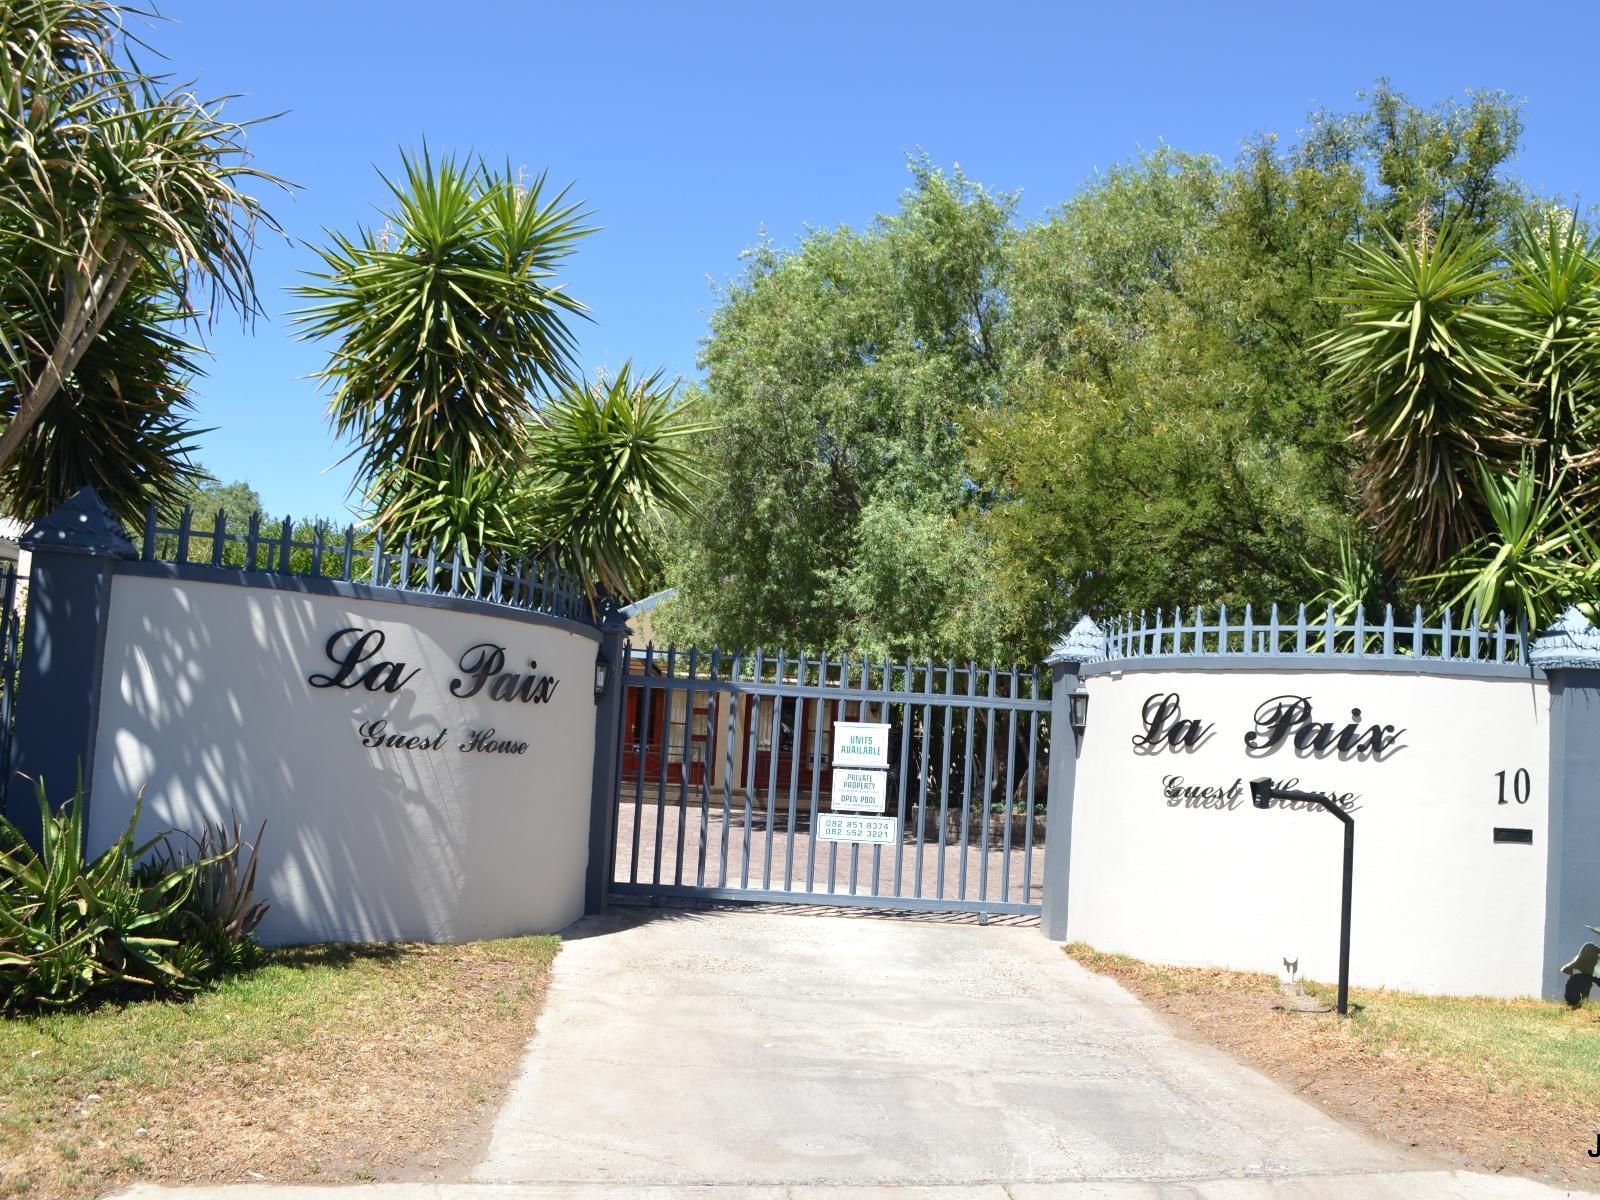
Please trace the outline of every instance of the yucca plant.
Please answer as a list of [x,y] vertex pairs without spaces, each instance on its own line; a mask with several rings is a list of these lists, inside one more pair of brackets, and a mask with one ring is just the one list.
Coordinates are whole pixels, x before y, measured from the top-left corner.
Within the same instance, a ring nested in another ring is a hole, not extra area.
[[142,524],[147,503],[153,499],[169,518],[182,506],[179,500],[205,477],[192,458],[196,436],[202,432],[191,423],[190,383],[198,371],[194,348],[176,333],[181,317],[161,296],[130,291],[110,315],[99,337],[88,347],[57,401],[46,407],[4,473],[4,489],[11,516],[41,518],[83,485],[92,485],[120,519],[132,529]]
[[[536,395],[553,393],[570,375],[574,341],[566,321],[586,311],[555,279],[557,266],[589,230],[581,205],[567,201],[566,189],[548,197],[544,175],[523,184],[491,171],[481,160],[435,159],[426,147],[419,156],[403,155],[401,179],[382,178],[393,200],[381,230],[362,229],[353,237],[330,232],[330,245],[317,251],[324,267],[295,292],[313,303],[295,315],[300,337],[328,341],[331,355],[320,377],[332,387],[330,413],[336,434],[352,441],[358,483],[374,506],[378,528],[404,533],[443,485],[462,474],[488,473],[510,481],[522,459]],[[448,531],[447,541],[472,533],[464,525]]]
[[164,842],[165,835],[137,845],[134,836],[143,802],[136,802],[127,828],[114,844],[93,860],[86,859],[83,792],[81,788],[57,811],[51,811],[42,781],[35,785],[42,832],[40,847],[34,852],[14,826],[0,816],[0,1007],[11,1010],[33,1007],[64,1007],[134,991],[180,993],[194,990],[204,982],[178,964],[173,953],[181,941],[173,934],[202,864],[198,861],[151,875],[143,861]]
[[[196,965],[195,972],[200,979],[261,965],[266,954],[254,934],[271,905],[256,895],[256,879],[265,821],[252,842],[244,841],[240,821],[235,813],[230,826],[205,819],[198,837],[186,832],[169,838],[145,869],[158,874],[173,874],[194,866],[194,885],[180,915],[182,939]],[[186,848],[176,851],[180,836]],[[175,952],[175,958],[184,957],[181,950]]]
[[258,309],[250,263],[258,223],[273,224],[259,200],[244,189],[274,178],[250,166],[245,140],[247,125],[224,118],[224,101],[199,101],[190,89],[138,70],[126,52],[123,21],[136,10],[90,0],[16,0],[0,5],[0,261],[0,409],[9,419],[0,438],[0,470],[16,459],[43,415],[63,395],[129,292],[166,297],[177,312],[206,313],[220,302],[248,316]]
[[1435,236],[1425,230],[1405,242],[1387,233],[1382,246],[1359,244],[1351,247],[1343,289],[1329,300],[1346,310],[1340,325],[1316,344],[1334,387],[1345,394],[1351,407],[1355,439],[1365,458],[1359,474],[1366,523],[1375,533],[1389,566],[1408,571],[1430,571],[1480,531],[1481,506],[1471,478],[1481,463],[1514,463],[1519,442],[1517,410],[1522,401],[1506,389],[1508,347],[1518,335],[1480,301],[1503,280],[1494,243],[1457,225]]
[[571,386],[541,408],[530,439],[529,487],[542,529],[543,551],[579,574],[592,599],[601,589],[615,596],[638,595],[656,567],[652,551],[653,535],[664,514],[684,514],[692,507],[704,479],[694,443],[712,427],[679,402],[674,388],[657,372],[640,380],[626,362],[609,381]]
[[1489,518],[1489,531],[1451,556],[1439,572],[1420,578],[1419,583],[1432,586],[1443,607],[1461,607],[1482,622],[1504,611],[1535,632],[1554,620],[1568,604],[1580,604],[1593,619],[1596,585],[1600,578],[1600,546],[1589,530],[1592,513],[1570,514],[1564,506],[1560,490],[1565,477],[1558,475],[1551,489],[1542,488],[1532,462],[1525,460],[1516,472],[1504,475],[1479,466],[1476,483]]
[[1496,293],[1495,316],[1520,335],[1509,349],[1510,384],[1528,404],[1529,436],[1541,485],[1548,490],[1564,470],[1580,505],[1600,500],[1592,475],[1600,457],[1595,449],[1600,389],[1600,244],[1569,211],[1553,207],[1540,219],[1519,221],[1508,252],[1509,276]]

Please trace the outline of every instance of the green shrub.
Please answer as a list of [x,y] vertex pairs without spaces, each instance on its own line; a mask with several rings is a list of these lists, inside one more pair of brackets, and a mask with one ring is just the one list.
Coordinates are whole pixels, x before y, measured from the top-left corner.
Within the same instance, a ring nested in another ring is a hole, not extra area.
[[253,901],[254,857],[243,879],[222,865],[237,860],[241,845],[208,828],[192,854],[174,854],[169,833],[137,845],[134,839],[142,802],[136,803],[126,830],[112,846],[90,862],[85,855],[85,806],[82,788],[52,813],[42,783],[36,788],[43,836],[36,852],[13,825],[0,816],[0,1010],[11,1012],[42,1008],[64,1008],[141,995],[180,996],[199,990],[229,970],[254,965],[260,956],[252,932],[265,907]]

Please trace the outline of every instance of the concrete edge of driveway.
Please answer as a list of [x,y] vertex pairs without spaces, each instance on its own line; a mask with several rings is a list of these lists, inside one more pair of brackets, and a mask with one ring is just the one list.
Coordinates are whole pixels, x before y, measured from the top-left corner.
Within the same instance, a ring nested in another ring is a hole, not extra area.
[[115,1194],[114,1200],[328,1200],[334,1192],[351,1200],[1321,1200],[1334,1195],[1340,1200],[1554,1200],[1558,1197],[1587,1197],[1597,1193],[1568,1190],[1530,1179],[1459,1171],[1418,1171],[1277,1177],[1156,1180],[1084,1180],[1007,1185],[998,1183],[939,1186],[781,1186],[728,1184],[706,1185],[430,1183],[385,1183],[346,1185],[295,1185],[245,1184],[183,1187],[149,1184],[134,1185]]

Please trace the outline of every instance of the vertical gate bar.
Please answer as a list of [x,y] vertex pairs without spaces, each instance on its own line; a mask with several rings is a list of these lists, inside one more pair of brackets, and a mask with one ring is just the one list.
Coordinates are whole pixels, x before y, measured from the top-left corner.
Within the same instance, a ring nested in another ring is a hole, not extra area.
[[1002,805],[1003,820],[1001,898],[1002,902],[1010,902],[1010,857],[1012,849],[1013,802],[1015,778],[1016,720],[1016,704],[1019,692],[1019,675],[1017,667],[1013,666],[1010,673],[1009,702],[1007,709],[1006,762],[1005,783]]
[[[958,899],[966,900],[968,868],[968,855],[970,844],[970,816],[974,727],[977,709],[974,704],[965,707],[966,718],[962,778],[962,820],[960,834],[960,854],[958,884]],[[967,669],[967,696],[976,698],[976,663],[969,661]]]
[[943,899],[945,884],[948,808],[951,772],[950,757],[952,746],[952,726],[955,710],[950,701],[954,693],[954,662],[949,661],[945,673],[945,691],[946,701],[943,707],[943,752],[940,765],[939,855],[936,876],[936,898]]
[[705,887],[705,867],[709,829],[710,786],[712,779],[712,752],[717,715],[716,702],[720,693],[716,687],[720,663],[720,647],[715,645],[712,649],[707,690],[706,751],[703,757],[700,793],[700,831],[695,886]]
[[762,890],[770,890],[773,849],[774,825],[776,821],[776,796],[783,702],[782,689],[786,682],[786,652],[780,648],[775,675],[775,680],[778,690],[773,695],[773,712],[769,738],[769,765],[762,879]]
[[992,702],[995,696],[997,664],[992,660],[987,683],[987,694],[992,703],[986,708],[984,761],[983,773],[981,851],[978,892],[979,899],[988,900],[987,883],[991,835],[992,813],[994,732],[996,709]]
[[902,896],[902,874],[904,855],[904,828],[906,820],[908,777],[911,761],[911,718],[912,706],[909,698],[913,690],[913,664],[909,657],[905,665],[904,689],[908,697],[902,704],[902,733],[898,788],[894,875],[894,897]]
[[788,794],[787,821],[787,836],[785,854],[784,891],[793,890],[793,872],[794,844],[796,833],[796,812],[799,788],[799,767],[802,749],[806,709],[806,699],[803,694],[806,678],[807,664],[803,650],[799,656],[796,669],[797,694],[795,698],[795,715],[791,735],[791,767]]
[[[865,721],[871,719],[866,694],[869,688],[870,669],[870,658],[863,654],[857,705],[857,721]],[[860,842],[850,842],[849,895],[857,894]]]
[[650,674],[653,663],[653,643],[646,643],[644,666],[638,691],[639,702],[636,712],[636,728],[639,732],[636,771],[634,808],[634,825],[632,834],[629,883],[638,883],[638,865],[640,853],[643,809],[642,803],[649,736]]
[[[875,842],[872,847],[872,863],[870,877],[870,895],[879,895],[881,861],[883,846]],[[892,687],[892,660],[885,658],[881,669],[883,673],[882,690],[887,693]],[[878,723],[891,723],[889,700],[885,699],[879,702]],[[885,747],[888,750],[888,739],[886,734]]]
[[[849,657],[846,653],[840,660],[840,697],[833,702],[833,718],[835,725],[843,718],[846,704],[845,695],[848,691],[849,669]],[[831,895],[836,889],[838,846],[837,841],[829,841],[828,846],[828,890]],[[830,780],[833,772],[837,771],[837,764],[832,763],[831,754],[832,743],[830,741]]]
[[663,709],[660,733],[661,748],[658,758],[657,794],[652,883],[658,885],[662,882],[661,873],[663,854],[667,768],[671,745],[671,720],[674,696],[671,686],[674,678],[676,663],[676,644],[669,646],[667,654],[665,684],[660,693],[663,704]]
[[[746,753],[741,874],[741,887],[749,888],[749,864],[757,754],[762,702],[762,697],[758,692],[750,696]],[[758,649],[754,665],[754,683],[758,686],[762,683],[764,675],[764,651]]]
[[922,894],[922,885],[928,780],[927,775],[929,764],[928,755],[929,725],[931,717],[931,697],[933,689],[933,664],[931,658],[925,664],[923,689],[925,698],[922,708],[922,728],[921,732],[917,811],[917,822],[913,896],[920,898]]
[[680,756],[680,783],[677,810],[677,828],[674,885],[682,886],[683,879],[683,863],[686,844],[686,808],[695,721],[695,681],[698,656],[698,648],[691,646],[688,665],[688,686],[684,693],[684,731]]
[[[1036,812],[1036,763],[1038,743],[1039,714],[1036,709],[1029,713],[1029,739],[1027,773],[1027,800],[1025,820],[1025,847],[1023,871],[1023,903],[1031,903],[1031,869],[1034,846],[1034,824]],[[1030,675],[1030,699],[1036,701],[1039,697],[1039,673],[1036,665]]]
[[726,733],[726,757],[723,786],[723,808],[720,841],[720,863],[719,886],[725,887],[727,883],[727,870],[731,817],[731,795],[733,786],[735,745],[737,738],[737,720],[740,697],[738,687],[742,671],[742,651],[735,651],[729,675],[728,710]]
[[[806,889],[809,893],[813,888],[816,847],[817,813],[821,770],[821,739],[823,726],[826,722],[830,703],[823,697],[816,701],[815,723],[813,738],[812,775],[810,798],[807,852],[807,872]],[[818,665],[819,689],[825,690],[827,686],[827,653],[823,651]]]

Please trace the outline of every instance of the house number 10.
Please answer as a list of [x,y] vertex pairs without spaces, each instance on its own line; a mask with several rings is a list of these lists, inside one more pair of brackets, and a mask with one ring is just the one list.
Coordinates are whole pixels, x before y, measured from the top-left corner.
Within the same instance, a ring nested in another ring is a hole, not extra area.
[[[1517,768],[1513,776],[1512,783],[1513,796],[1518,804],[1526,804],[1531,796],[1531,778],[1527,768]],[[1503,805],[1508,803],[1506,792],[1507,771],[1502,770],[1495,772],[1498,783],[1498,804]]]

